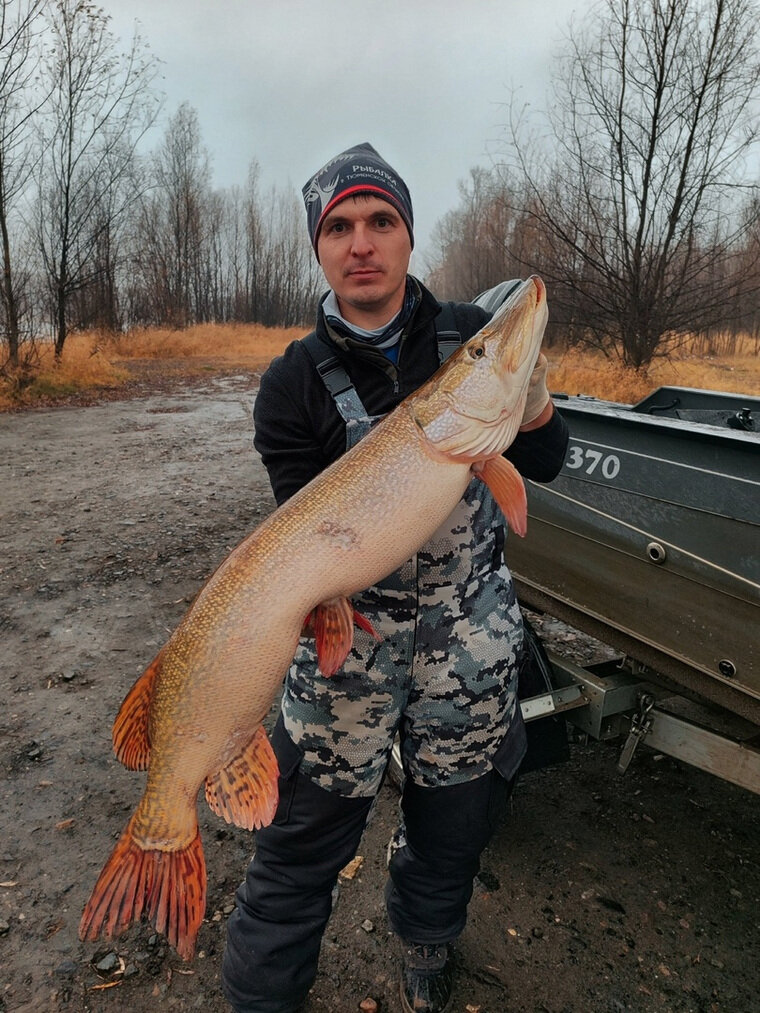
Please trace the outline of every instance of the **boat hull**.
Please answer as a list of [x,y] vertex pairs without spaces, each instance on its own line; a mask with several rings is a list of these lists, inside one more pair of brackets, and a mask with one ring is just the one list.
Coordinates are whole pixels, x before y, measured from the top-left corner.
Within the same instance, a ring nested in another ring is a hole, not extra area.
[[760,398],[663,387],[636,407],[578,397],[554,399],[570,426],[569,450],[560,476],[550,485],[528,484],[529,530],[525,540],[510,539],[509,559],[523,603],[551,613],[601,638],[689,691],[760,724],[760,433],[729,427],[745,408],[744,423],[760,422]]

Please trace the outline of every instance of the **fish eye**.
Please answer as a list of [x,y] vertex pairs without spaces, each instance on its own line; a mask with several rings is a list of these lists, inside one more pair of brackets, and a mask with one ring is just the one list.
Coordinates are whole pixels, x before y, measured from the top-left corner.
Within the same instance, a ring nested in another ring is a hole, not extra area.
[[474,346],[469,349],[469,354],[474,358],[480,358],[485,354],[485,350],[483,344],[479,344]]

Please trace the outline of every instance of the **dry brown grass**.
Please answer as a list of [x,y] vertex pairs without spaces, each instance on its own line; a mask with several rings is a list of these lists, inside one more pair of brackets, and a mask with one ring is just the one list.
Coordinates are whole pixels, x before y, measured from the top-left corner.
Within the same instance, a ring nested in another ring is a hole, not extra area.
[[0,410],[28,404],[44,403],[87,392],[93,392],[110,387],[118,386],[126,381],[128,374],[113,363],[98,349],[97,343],[91,335],[76,335],[71,338],[60,363],[55,362],[52,343],[38,345],[32,357],[26,349],[27,365],[14,371],[8,369],[0,381]]
[[668,385],[759,395],[760,391],[760,356],[748,352],[728,357],[707,357],[695,355],[685,347],[672,353],[671,358],[655,360],[647,370],[635,371],[605,357],[600,351],[574,349],[564,352],[551,348],[547,354],[550,361],[549,386],[553,391],[574,394],[581,393],[623,403],[634,403],[642,399],[658,387]]
[[55,362],[52,344],[39,343],[31,367],[12,372],[0,380],[0,410],[29,405],[57,402],[78,395],[93,394],[122,386],[135,374],[126,367],[131,363],[148,360],[157,365],[165,364],[167,374],[193,375],[210,370],[223,370],[236,367],[253,371],[262,368],[291,341],[305,334],[304,328],[267,328],[256,325],[201,325],[182,330],[156,328],[136,329],[120,336],[96,331],[69,335],[61,361]]
[[[0,382],[0,409],[58,401],[72,396],[96,395],[105,388],[120,388],[135,374],[129,365],[149,361],[154,369],[174,376],[195,375],[203,371],[236,369],[259,371],[290,342],[304,335],[304,328],[267,328],[256,325],[201,325],[182,330],[157,328],[139,329],[117,336],[95,332],[69,336],[60,365],[55,363],[50,345],[40,346],[39,361],[33,370],[11,376]],[[750,339],[735,341],[736,355],[706,356],[702,339],[674,346],[669,359],[656,360],[647,371],[632,371],[594,351],[547,349],[550,362],[549,388],[571,394],[583,393],[614,401],[634,404],[660,385],[672,385],[755,394],[760,393],[760,357],[756,340]]]
[[122,335],[102,335],[99,339],[100,348],[113,361],[145,358],[158,359],[188,359],[199,358],[243,365],[259,366],[267,363],[289,343],[305,334],[305,328],[269,328],[258,325],[232,324],[221,325],[205,324],[193,326],[183,330],[155,328],[137,329]]

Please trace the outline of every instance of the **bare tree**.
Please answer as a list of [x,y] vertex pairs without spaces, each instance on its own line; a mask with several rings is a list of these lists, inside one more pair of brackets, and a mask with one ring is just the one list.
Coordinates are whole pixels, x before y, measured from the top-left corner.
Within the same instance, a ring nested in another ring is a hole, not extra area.
[[2,300],[9,363],[15,367],[19,362],[20,322],[20,291],[11,223],[19,196],[23,193],[34,165],[33,119],[45,100],[44,92],[34,85],[37,68],[34,47],[38,34],[36,30],[45,0],[29,0],[25,3],[13,3],[9,0],[0,0],[0,240],[2,247]]
[[138,270],[149,295],[152,321],[182,327],[202,319],[205,294],[202,290],[203,262],[205,254],[208,206],[210,198],[210,157],[202,142],[197,111],[184,102],[169,121],[163,139],[151,161],[151,188],[142,204],[137,259]]
[[[144,192],[147,184],[140,160],[133,159],[129,153],[117,149],[108,155],[84,196],[91,211],[82,251],[77,247],[74,259],[77,266],[78,284],[72,288],[67,305],[67,324],[70,329],[102,328],[114,332],[120,330],[126,321],[122,306],[122,289],[128,277],[129,236],[133,216],[137,213],[134,198]],[[80,254],[87,258],[80,264]]]
[[245,189],[215,190],[211,187],[210,157],[202,141],[197,112],[184,103],[168,123],[164,138],[150,162],[151,185],[142,200],[139,221],[132,239],[134,272],[126,288],[129,322],[183,327],[196,322],[234,320],[286,327],[311,321],[321,281],[321,272],[311,251],[302,206],[292,192],[279,192],[274,188],[263,198],[258,190],[258,165],[251,165]]
[[590,339],[613,346],[627,363],[639,369],[652,359],[666,334],[716,322],[748,291],[750,277],[731,270],[732,262],[753,221],[747,210],[758,179],[747,180],[745,165],[760,133],[756,104],[760,79],[758,10],[752,0],[602,0],[579,29],[571,28],[567,50],[559,65],[553,100],[547,118],[552,148],[548,153],[531,142],[524,119],[512,120],[510,152],[500,167],[505,183],[522,194],[514,209],[534,221],[543,238],[540,262],[534,256],[525,259],[553,281],[554,306]]
[[264,231],[262,221],[259,188],[260,167],[255,160],[250,165],[243,196],[244,230],[244,284],[245,294],[242,319],[253,321],[260,319],[260,295],[259,276],[263,271]]
[[60,358],[68,331],[67,306],[71,293],[91,282],[96,249],[104,227],[126,212],[136,195],[122,192],[122,199],[110,201],[124,175],[130,172],[136,144],[153,120],[159,103],[151,88],[158,67],[136,33],[128,50],[120,53],[103,10],[84,0],[55,0],[50,23],[53,45],[43,69],[51,89],[38,210],[38,235],[55,318],[55,355]]
[[259,166],[254,162],[250,168],[246,188],[243,195],[244,267],[238,274],[244,287],[237,302],[243,314],[238,318],[274,326],[308,325],[312,321],[324,279],[309,242],[302,204],[293,191],[279,192],[273,188],[264,196],[259,192]]
[[434,249],[427,280],[439,297],[450,299],[471,299],[484,290],[520,273],[522,266],[514,251],[520,251],[519,223],[512,211],[508,194],[496,172],[474,167],[468,180],[459,184],[460,203],[437,222],[432,238]]
[[259,232],[259,245],[256,252],[255,287],[256,320],[268,326],[293,326],[312,321],[319,292],[324,286],[324,279],[312,251],[304,221],[303,207],[294,192],[277,192],[273,188],[261,203],[259,213],[251,219]]

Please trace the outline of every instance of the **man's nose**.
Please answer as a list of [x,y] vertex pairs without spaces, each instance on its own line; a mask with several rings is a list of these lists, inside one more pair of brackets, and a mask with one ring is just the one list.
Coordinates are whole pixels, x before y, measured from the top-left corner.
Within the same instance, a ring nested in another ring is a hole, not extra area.
[[366,256],[373,248],[371,232],[363,224],[359,224],[354,227],[352,238],[352,254],[359,256]]

